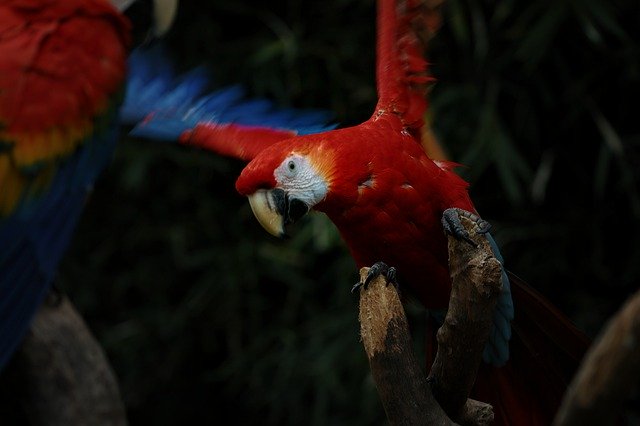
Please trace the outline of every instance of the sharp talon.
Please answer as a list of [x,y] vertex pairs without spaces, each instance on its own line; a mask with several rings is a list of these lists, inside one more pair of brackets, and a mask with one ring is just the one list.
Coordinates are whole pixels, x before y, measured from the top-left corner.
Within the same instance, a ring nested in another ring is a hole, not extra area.
[[375,274],[373,274],[370,272],[369,272],[363,284],[364,288],[367,289],[370,283],[374,279],[378,276],[379,276],[379,273]]
[[375,279],[381,275],[386,277],[387,285],[392,284],[398,289],[397,276],[397,272],[396,268],[389,266],[383,262],[376,262],[369,270],[366,278],[363,284],[364,288],[367,289],[369,284]]
[[387,286],[392,283],[397,289],[397,271],[395,267],[389,267],[389,268],[386,275],[387,281]]
[[382,262],[376,262],[369,270],[366,278],[364,284],[364,288],[367,289],[371,281],[372,281],[376,278],[381,275],[385,275],[388,270],[388,266]]
[[362,282],[358,282],[354,285],[353,286],[351,290],[351,293],[353,293],[363,285],[363,283]]

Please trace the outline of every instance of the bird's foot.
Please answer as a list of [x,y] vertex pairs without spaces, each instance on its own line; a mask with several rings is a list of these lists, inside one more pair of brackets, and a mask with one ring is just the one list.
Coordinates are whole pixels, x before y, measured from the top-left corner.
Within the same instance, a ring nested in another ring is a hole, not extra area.
[[382,262],[376,262],[369,270],[365,279],[364,282],[360,281],[353,286],[351,291],[352,293],[361,287],[362,287],[366,290],[370,284],[373,280],[381,275],[385,277],[387,282],[387,285],[392,284],[398,289],[397,275],[397,271],[395,267],[389,267],[386,263]]
[[443,211],[442,224],[446,233],[451,235],[458,239],[462,239],[477,248],[477,244],[471,239],[469,234],[462,224],[460,218],[462,216],[467,218],[474,222],[477,227],[477,234],[485,234],[490,230],[491,226],[488,222],[482,219],[477,215],[468,211],[458,208],[450,208]]

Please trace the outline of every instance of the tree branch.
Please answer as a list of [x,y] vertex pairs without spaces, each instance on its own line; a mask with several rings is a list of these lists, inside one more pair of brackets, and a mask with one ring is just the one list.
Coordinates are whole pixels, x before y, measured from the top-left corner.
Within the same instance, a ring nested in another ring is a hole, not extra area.
[[[431,425],[452,424],[451,418],[464,424],[486,425],[493,421],[493,411],[489,404],[467,399],[475,378],[484,346],[492,323],[493,313],[501,286],[501,266],[495,258],[485,237],[476,233],[476,223],[464,216],[460,216],[461,222],[478,246],[450,237],[449,242],[450,264],[453,281],[453,286],[449,309],[443,326],[438,333],[438,352],[430,375],[432,379],[430,387],[414,356],[407,321],[400,299],[394,286],[388,286],[383,276],[372,282],[367,289],[360,292],[360,319],[362,340],[370,363],[371,371],[390,424],[422,424]],[[363,267],[360,271],[362,282],[369,269]]]
[[590,424],[607,425],[615,422],[623,404],[627,399],[634,385],[637,385],[640,374],[640,291],[638,291],[626,303],[615,316],[611,318],[603,331],[586,354],[580,367],[566,393],[565,397],[554,422],[558,426],[566,426]]
[[12,362],[12,385],[20,394],[19,398],[29,419],[30,424],[55,426],[83,424],[92,425],[127,425],[125,410],[114,375],[103,351],[67,298],[61,295],[60,300],[53,303],[45,302],[32,322],[30,330]]
[[[474,247],[465,241],[449,236],[449,264],[452,281],[452,288],[448,310],[444,323],[437,333],[438,349],[430,374],[433,381],[432,389],[438,401],[450,417],[462,423],[476,424],[477,418],[466,418],[475,404],[465,408],[468,396],[474,383],[484,347],[492,327],[494,310],[502,287],[501,278],[501,265],[495,258],[487,240],[483,235],[478,235],[476,223],[465,216],[459,215],[461,222],[478,247]],[[494,419],[492,414],[489,422]]]
[[[381,276],[371,282],[366,290],[361,290],[359,315],[362,341],[369,360],[371,371],[388,419],[391,425],[450,425],[454,424],[446,415],[434,398],[425,376],[418,364],[413,351],[406,317],[396,289],[393,285],[387,285],[385,277]],[[369,268],[361,268],[360,274],[363,283]]]

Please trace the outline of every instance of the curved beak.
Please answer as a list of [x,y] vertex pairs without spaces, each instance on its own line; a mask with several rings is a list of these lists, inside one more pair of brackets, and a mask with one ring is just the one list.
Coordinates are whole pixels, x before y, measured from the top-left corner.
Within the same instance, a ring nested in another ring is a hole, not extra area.
[[258,221],[266,231],[275,236],[281,238],[286,237],[285,226],[296,221],[308,212],[309,208],[305,203],[297,199],[291,197],[281,189],[277,188],[272,190],[261,189],[248,196],[249,202],[253,212]]
[[177,12],[179,0],[154,0],[154,19],[155,23],[154,28],[154,34],[157,38],[163,36],[171,27],[175,19]]
[[[176,17],[180,0],[153,0],[153,24],[152,35],[157,38],[161,37],[169,31]],[[111,4],[117,9],[122,12],[124,12],[138,0],[110,0]]]

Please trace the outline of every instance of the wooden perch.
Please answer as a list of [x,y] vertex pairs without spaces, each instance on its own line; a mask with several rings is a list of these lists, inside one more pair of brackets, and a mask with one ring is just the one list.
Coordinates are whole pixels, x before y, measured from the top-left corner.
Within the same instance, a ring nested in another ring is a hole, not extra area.
[[60,300],[53,303],[44,302],[32,323],[30,331],[12,361],[11,386],[19,393],[18,397],[32,425],[127,425],[125,410],[114,375],[103,351],[67,298],[62,295]]
[[487,239],[483,235],[478,235],[475,222],[460,214],[460,220],[472,239],[478,246],[474,247],[467,242],[449,236],[449,263],[452,285],[449,306],[444,323],[437,333],[438,349],[430,374],[433,381],[432,388],[438,401],[451,418],[464,424],[485,424],[489,424],[493,419],[493,414],[479,409],[484,413],[482,419],[467,417],[479,408],[477,402],[466,402],[475,380],[482,354],[492,326],[495,307],[502,287],[501,278],[501,264],[494,256]]
[[554,422],[558,426],[566,426],[591,424],[604,425],[615,423],[623,405],[640,379],[640,291],[637,291],[626,303],[615,316],[611,318],[603,331],[587,353],[567,392]]
[[[359,315],[362,341],[370,364],[371,371],[388,419],[391,425],[450,425],[454,424],[446,415],[434,398],[425,376],[414,355],[406,317],[396,289],[393,285],[387,285],[385,277],[381,276],[371,282],[366,290],[361,290]],[[360,274],[363,283],[369,268],[361,268]]]
[[[467,399],[475,378],[484,346],[492,323],[493,313],[501,286],[501,266],[494,257],[485,237],[476,234],[476,223],[465,217],[461,217],[462,224],[469,232],[478,247],[451,237],[449,241],[450,262],[453,281],[452,295],[445,323],[438,333],[438,352],[430,375],[432,379],[430,387],[414,356],[406,317],[395,287],[387,284],[384,276],[372,281],[367,290],[361,288],[359,317],[363,344],[369,360],[373,377],[389,421],[393,425],[438,425],[453,424],[451,418],[464,424],[487,425],[493,420],[493,411],[489,404]],[[369,269],[363,267],[360,272],[362,282]]]

